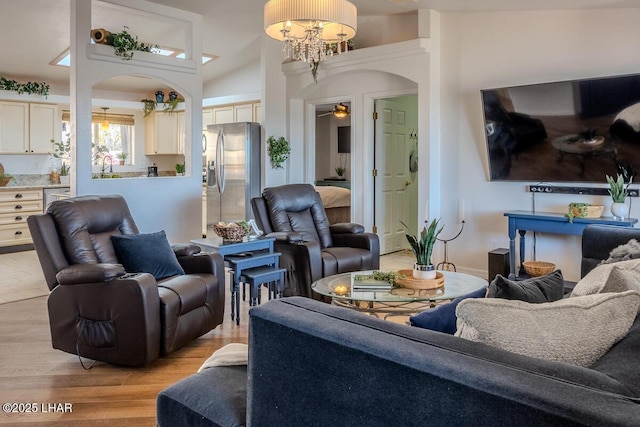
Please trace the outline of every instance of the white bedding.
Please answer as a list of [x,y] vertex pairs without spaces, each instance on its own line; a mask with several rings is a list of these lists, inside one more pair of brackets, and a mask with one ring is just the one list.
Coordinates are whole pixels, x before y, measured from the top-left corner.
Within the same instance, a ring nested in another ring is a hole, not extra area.
[[640,132],[640,103],[637,103],[626,108],[619,113],[614,120],[614,122],[617,120],[622,120],[626,122],[636,132]]
[[320,195],[324,208],[346,207],[350,207],[351,191],[345,188],[332,186],[317,186],[316,190]]

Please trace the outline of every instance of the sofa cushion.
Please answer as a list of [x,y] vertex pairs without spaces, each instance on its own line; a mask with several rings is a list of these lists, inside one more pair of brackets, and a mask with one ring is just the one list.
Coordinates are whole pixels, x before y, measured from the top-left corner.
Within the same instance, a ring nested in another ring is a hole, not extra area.
[[501,275],[497,275],[495,279],[489,284],[487,297],[492,298],[500,298],[514,300],[519,300],[531,303],[540,303],[557,301],[563,298],[564,294],[564,282],[562,274],[560,270],[556,270],[550,274],[518,281],[509,280]]
[[454,299],[450,302],[441,304],[432,309],[428,309],[420,313],[410,317],[410,325],[441,332],[453,335],[456,331],[456,315],[455,311],[458,304],[462,301],[468,298],[484,298],[486,292],[486,288],[482,288],[473,292]]
[[520,301],[512,301],[492,298],[480,299],[467,299],[458,305],[456,313],[458,319],[456,336],[500,348],[523,355],[589,367],[599,359],[617,342],[627,334],[637,315],[640,307],[640,292],[634,291],[600,294],[569,298],[549,303],[531,304]]
[[600,265],[592,270],[576,284],[571,294],[572,297],[601,293],[616,292],[622,292],[628,290],[636,290],[640,291],[640,259],[632,259],[632,260]]
[[144,272],[152,274],[157,281],[175,275],[184,275],[185,273],[178,261],[166,237],[166,232],[163,230],[155,233],[128,235],[112,235],[111,237],[117,256],[127,272],[134,273],[139,273]]

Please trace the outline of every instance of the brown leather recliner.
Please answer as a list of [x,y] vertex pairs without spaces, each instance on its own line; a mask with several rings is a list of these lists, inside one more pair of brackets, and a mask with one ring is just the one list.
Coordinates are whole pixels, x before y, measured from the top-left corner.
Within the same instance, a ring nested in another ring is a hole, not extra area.
[[162,356],[177,350],[223,322],[225,293],[223,260],[220,255],[198,253],[200,248],[190,245],[172,247],[176,257],[185,274],[172,276],[158,281],[149,273],[126,272],[118,259],[111,239],[112,235],[138,235],[139,231],[131,215],[125,200],[120,195],[84,196],[52,202],[46,214],[29,216],[28,222],[37,254],[49,289],[48,307],[53,348],[95,360],[126,366],[144,366]]
[[340,273],[378,269],[380,257],[379,240],[377,234],[365,233],[362,225],[351,223],[334,224],[330,226],[319,195],[313,186],[308,184],[292,184],[263,189],[262,197],[252,198],[252,207],[258,225],[268,236],[276,238],[275,251],[281,253],[280,264],[286,269],[284,295],[289,296],[297,295],[318,298],[311,290],[311,284],[321,278]]

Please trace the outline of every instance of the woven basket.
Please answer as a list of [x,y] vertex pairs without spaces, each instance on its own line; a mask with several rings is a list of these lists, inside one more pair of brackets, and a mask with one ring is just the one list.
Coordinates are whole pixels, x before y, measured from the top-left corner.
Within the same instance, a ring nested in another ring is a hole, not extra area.
[[213,228],[217,235],[222,238],[224,242],[241,242],[248,233],[243,227],[238,226],[234,227],[214,225]]
[[556,267],[554,263],[539,261],[524,261],[523,264],[526,273],[531,276],[535,277],[545,275],[550,273],[554,271]]

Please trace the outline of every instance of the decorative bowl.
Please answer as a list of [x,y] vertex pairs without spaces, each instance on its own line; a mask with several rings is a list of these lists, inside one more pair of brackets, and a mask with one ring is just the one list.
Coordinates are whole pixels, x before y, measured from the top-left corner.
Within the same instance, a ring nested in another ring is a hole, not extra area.
[[523,264],[526,273],[529,275],[534,277],[541,276],[548,274],[554,271],[556,267],[554,263],[541,261],[524,261]]
[[604,209],[604,205],[590,205],[587,209],[586,218],[599,218],[602,216]]
[[213,228],[217,235],[222,238],[225,243],[234,243],[241,242],[248,233],[246,229],[242,227],[237,225],[233,226],[228,226],[214,225]]

